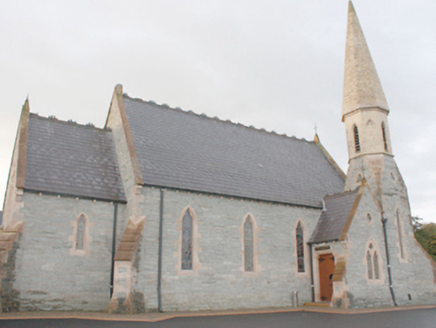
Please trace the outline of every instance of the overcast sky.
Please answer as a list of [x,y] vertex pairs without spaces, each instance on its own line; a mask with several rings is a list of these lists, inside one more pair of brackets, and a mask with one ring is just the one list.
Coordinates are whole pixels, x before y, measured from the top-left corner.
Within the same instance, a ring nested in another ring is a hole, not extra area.
[[[132,96],[249,125],[312,140],[316,123],[321,141],[345,172],[348,159],[341,113],[347,10],[347,0],[219,1],[148,0],[124,1],[19,1],[1,1],[0,24],[0,154],[0,202],[4,195],[15,136],[22,104],[29,93],[31,111],[44,116],[53,115],[63,120],[72,119],[80,123],[91,122],[100,127],[104,125],[113,89],[117,83],[123,84],[125,92]],[[408,187],[413,215],[436,222],[436,36],[436,0],[354,0],[354,4],[371,51],[391,110],[389,120],[393,151],[398,165]]]

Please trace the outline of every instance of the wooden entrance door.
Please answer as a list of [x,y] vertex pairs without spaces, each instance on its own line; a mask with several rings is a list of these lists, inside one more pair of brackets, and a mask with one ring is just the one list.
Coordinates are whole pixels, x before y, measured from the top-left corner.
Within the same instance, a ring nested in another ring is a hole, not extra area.
[[321,301],[330,301],[333,293],[333,281],[332,281],[335,265],[334,257],[333,254],[324,254],[320,255],[318,260],[319,262],[320,287],[320,297]]

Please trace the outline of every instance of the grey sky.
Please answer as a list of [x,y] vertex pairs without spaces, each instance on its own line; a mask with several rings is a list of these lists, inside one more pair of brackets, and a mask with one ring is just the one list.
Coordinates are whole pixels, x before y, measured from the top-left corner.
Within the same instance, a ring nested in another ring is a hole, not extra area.
[[[53,115],[61,119],[73,119],[81,123],[92,122],[103,127],[114,86],[120,82],[129,95],[245,124],[307,139],[313,139],[315,122],[323,144],[343,169],[347,168],[347,154],[344,129],[341,119],[342,88],[347,10],[347,0],[225,1],[124,1],[3,1],[0,16],[0,86],[2,103],[0,116],[0,202],[3,198],[21,106],[29,93],[31,111],[44,116]],[[354,0],[354,4],[376,65],[391,110],[389,121],[393,150],[398,165],[408,186],[412,212],[428,221],[436,221],[436,117],[435,113],[436,91],[436,0],[404,1]]]

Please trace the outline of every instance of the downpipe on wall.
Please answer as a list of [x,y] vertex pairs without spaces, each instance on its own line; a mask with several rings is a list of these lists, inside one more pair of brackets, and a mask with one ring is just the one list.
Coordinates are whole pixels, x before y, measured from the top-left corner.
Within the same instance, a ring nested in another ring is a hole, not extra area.
[[164,189],[160,188],[160,198],[159,221],[159,233],[158,256],[158,268],[157,287],[158,309],[159,312],[163,312],[162,305],[162,291],[161,287],[162,277],[162,256],[163,234],[163,222],[164,200]]
[[113,293],[114,275],[114,262],[116,246],[116,233],[117,221],[118,203],[114,203],[114,207],[113,226],[112,247],[111,260],[111,268],[110,287],[110,297],[111,299]]
[[398,306],[395,296],[393,287],[391,270],[389,253],[388,246],[388,240],[386,226],[388,220],[384,217],[383,212],[381,221],[383,225],[383,231],[384,235],[385,247],[387,263],[388,276],[389,280],[389,285],[390,291],[394,305],[394,306]]
[[310,245],[310,262],[311,280],[311,286],[312,302],[315,302],[315,289],[314,282],[313,265],[313,249],[312,244],[308,244]]

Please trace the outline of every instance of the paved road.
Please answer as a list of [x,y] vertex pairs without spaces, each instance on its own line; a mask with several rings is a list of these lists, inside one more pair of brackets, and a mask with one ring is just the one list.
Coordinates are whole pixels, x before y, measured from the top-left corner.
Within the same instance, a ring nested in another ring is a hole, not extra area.
[[59,327],[64,328],[82,327],[97,328],[116,328],[120,327],[127,328],[178,328],[182,327],[199,328],[235,327],[240,328],[272,327],[277,328],[288,327],[308,328],[312,327],[333,328],[343,328],[347,327],[358,328],[382,328],[386,327],[399,328],[436,328],[436,309],[411,310],[365,314],[335,314],[300,312],[295,312],[268,314],[234,315],[199,317],[193,317],[175,318],[163,321],[151,323],[147,322],[134,322],[104,321],[73,319],[40,319],[18,320],[0,320],[0,328],[24,328],[28,327],[41,328]]

